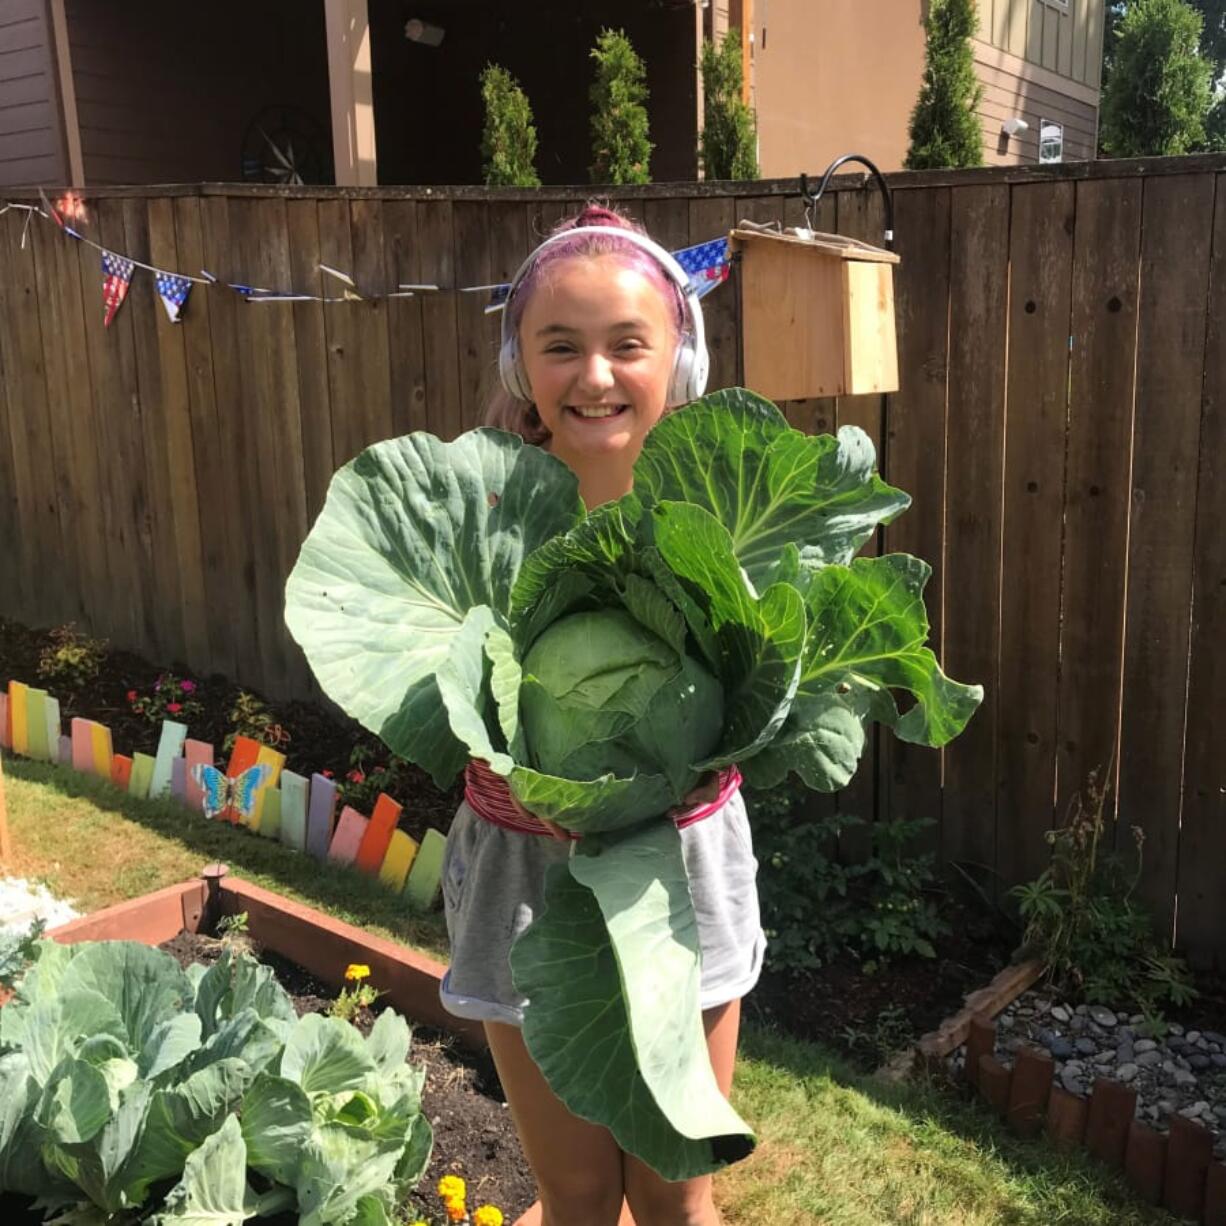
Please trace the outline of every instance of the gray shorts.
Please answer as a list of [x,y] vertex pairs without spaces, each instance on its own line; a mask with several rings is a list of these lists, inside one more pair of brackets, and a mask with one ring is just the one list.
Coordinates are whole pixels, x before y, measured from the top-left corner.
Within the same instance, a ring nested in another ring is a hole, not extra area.
[[[570,846],[550,837],[513,831],[484,820],[463,802],[449,831],[442,869],[444,906],[452,959],[440,987],[441,1004],[455,1016],[522,1025],[525,998],[513,986],[509,962],[510,947],[542,907],[547,867],[569,858]],[[741,998],[758,982],[767,941],[760,924],[756,879],[757,868],[744,801],[737,791],[720,811],[679,831],[696,916],[702,966],[700,1004],[703,1010]]]

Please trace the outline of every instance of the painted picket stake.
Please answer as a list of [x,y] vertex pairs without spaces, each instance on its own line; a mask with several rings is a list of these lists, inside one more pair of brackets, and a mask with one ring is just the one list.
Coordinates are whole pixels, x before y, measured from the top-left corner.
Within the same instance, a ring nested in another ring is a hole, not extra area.
[[383,862],[379,870],[379,880],[398,894],[403,890],[406,879],[418,850],[418,844],[405,832],[398,829],[393,831]]
[[125,791],[129,789],[130,779],[133,766],[133,761],[131,757],[116,753],[112,758],[111,779],[113,785]]
[[130,794],[142,798],[147,798],[155,764],[155,759],[147,754],[138,752],[133,755],[133,763],[129,780],[128,790]]
[[68,766],[72,766],[72,742],[69,736],[61,734],[58,738],[58,753],[57,760],[60,765]]
[[287,770],[282,773],[281,781],[280,842],[299,851],[305,850],[309,782],[305,777]]
[[355,858],[356,868],[373,875],[377,873],[384,860],[401,812],[401,806],[386,794],[380,793]]
[[285,760],[285,755],[270,747],[261,744],[255,763],[269,766],[268,779],[256,793],[252,815],[248,823],[253,830],[260,831],[265,798],[269,791],[278,787]]
[[109,779],[111,771],[111,762],[113,755],[112,734],[109,728],[95,722],[91,728],[91,736],[93,752],[93,769],[95,774],[104,779]]
[[427,828],[407,879],[404,893],[411,907],[424,911],[432,906],[439,888],[443,856],[446,840],[440,832],[432,828]]
[[28,746],[27,755],[35,760],[46,761],[50,760],[50,749],[47,738],[46,692],[40,689],[31,687],[26,692],[26,717]]
[[186,760],[180,755],[171,760],[171,781],[170,792],[173,798],[181,803],[186,804],[186,787],[187,783]]
[[11,749],[11,729],[9,717],[9,703],[7,694],[0,693],[0,748]]
[[11,749],[17,754],[28,756],[29,746],[27,716],[27,703],[28,687],[22,683],[10,679],[8,704],[10,721]]
[[55,696],[47,695],[44,701],[44,705],[48,751],[48,761],[58,762],[61,731],[61,712],[59,700]]
[[263,810],[258,828],[258,832],[261,836],[272,839],[279,839],[281,823],[282,791],[277,788],[266,788],[262,791],[263,803]]
[[368,824],[368,819],[350,806],[346,805],[342,809],[340,817],[328,848],[328,859],[336,863],[352,864]]
[[72,764],[75,769],[83,773],[93,773],[93,760],[92,721],[81,717],[73,717],[70,727],[73,751]]
[[167,795],[172,789],[172,762],[181,756],[188,729],[186,725],[170,720],[164,720],[162,726],[154,766],[149,788],[149,797],[156,798]]
[[337,784],[320,773],[314,773],[311,778],[310,793],[304,849],[319,860],[326,859],[332,834],[332,825],[337,799]]
[[185,770],[186,774],[185,791],[185,803],[196,812],[203,812],[203,790],[192,778],[192,768],[197,765],[212,765],[214,761],[213,745],[188,738],[184,741]]

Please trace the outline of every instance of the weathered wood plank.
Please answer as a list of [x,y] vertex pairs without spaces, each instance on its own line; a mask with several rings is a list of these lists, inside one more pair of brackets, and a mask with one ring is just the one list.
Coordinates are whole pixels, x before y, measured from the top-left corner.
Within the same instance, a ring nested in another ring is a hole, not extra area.
[[[458,350],[457,294],[452,293],[424,295],[422,303],[423,337],[426,385],[425,416],[426,428],[441,438],[453,438],[463,431]],[[453,229],[453,207],[450,202],[432,201],[418,205],[418,236],[420,247],[420,276],[423,283],[451,286],[455,284],[456,270]]]
[[[738,373],[738,296],[734,280],[731,276],[728,281],[711,291],[702,301],[707,341],[711,362],[708,392],[736,385]],[[725,235],[731,230],[735,219],[734,202],[729,198],[691,199],[689,203],[689,222],[691,243],[702,242]]]
[[[420,296],[388,300],[387,307],[391,392],[392,432],[397,435],[428,429],[426,373],[423,328],[423,292]],[[384,277],[390,293],[400,284],[424,284],[416,205],[408,200],[385,203],[383,211]]]
[[[483,314],[489,297],[484,293],[456,294],[457,334],[459,357],[459,386],[461,409],[460,430],[471,429],[480,423],[497,377],[497,345],[500,314]],[[457,285],[483,285],[496,280],[491,274],[491,253],[488,206],[459,201],[454,207],[454,266]]]

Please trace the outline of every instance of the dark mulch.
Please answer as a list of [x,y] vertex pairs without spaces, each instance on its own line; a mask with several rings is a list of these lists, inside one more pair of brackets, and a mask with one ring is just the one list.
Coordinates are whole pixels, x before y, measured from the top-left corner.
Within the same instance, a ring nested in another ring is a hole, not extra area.
[[867,970],[862,962],[847,957],[816,970],[788,974],[767,969],[744,1005],[747,1016],[832,1048],[858,1067],[870,1069],[881,1065],[890,1050],[918,1038],[960,1008],[965,995],[989,981],[1008,962],[1014,936],[980,904],[951,894],[942,907],[942,916],[952,931],[937,943],[937,957],[894,959]]
[[[503,1212],[507,1223],[514,1222],[537,1197],[535,1182],[520,1145],[492,1059],[486,1054],[476,1054],[459,1047],[451,1035],[414,1023],[409,1063],[427,1070],[421,1106],[434,1131],[434,1148],[429,1165],[407,1209],[438,1217],[443,1207],[433,1191],[444,1174],[460,1175],[467,1182],[469,1212],[484,1203],[496,1204]],[[256,956],[271,968],[292,999],[298,1014],[326,1013],[337,993],[294,964],[272,952],[255,950]],[[211,937],[183,932],[161,946],[185,967],[193,962],[213,963],[221,951],[222,943]],[[359,1030],[368,1035],[380,1006],[354,1020]],[[273,1226],[278,1219],[266,1219]]]

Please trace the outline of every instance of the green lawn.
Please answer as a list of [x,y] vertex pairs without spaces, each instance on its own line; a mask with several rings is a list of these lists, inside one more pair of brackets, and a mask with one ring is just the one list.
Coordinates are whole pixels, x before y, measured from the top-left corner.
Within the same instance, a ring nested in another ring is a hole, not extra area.
[[[743,1034],[734,1087],[734,1103],[759,1135],[754,1155],[717,1176],[717,1198],[728,1226],[895,1226],[1015,1226],[1136,1226],[1177,1221],[1132,1200],[1119,1179],[1079,1155],[1062,1155],[1041,1141],[1019,1142],[980,1107],[925,1085],[892,1086],[853,1074],[819,1048],[747,1026]],[[332,869],[272,841],[190,815],[176,804],[135,800],[96,780],[59,768],[8,757],[4,766],[15,873],[44,881],[53,892],[87,911],[196,875],[205,863],[221,858],[245,878],[444,959],[445,937],[440,916],[412,917],[389,892],[351,872]]]

